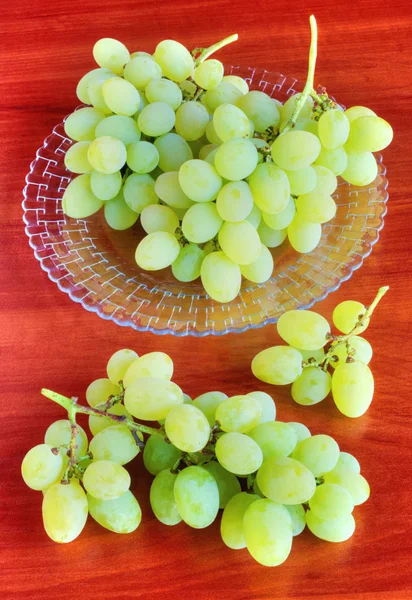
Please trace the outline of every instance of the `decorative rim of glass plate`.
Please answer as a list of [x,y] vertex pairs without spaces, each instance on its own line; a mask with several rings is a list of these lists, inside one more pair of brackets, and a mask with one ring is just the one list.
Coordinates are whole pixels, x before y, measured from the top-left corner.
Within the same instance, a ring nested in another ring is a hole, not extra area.
[[[207,295],[198,281],[191,284],[181,284],[169,275],[162,279],[161,272],[150,273],[139,270],[129,251],[125,264],[121,238],[112,239],[120,234],[127,238],[127,232],[110,233],[112,240],[108,240],[108,229],[98,215],[82,220],[69,219],[60,207],[63,193],[73,176],[64,166],[64,155],[73,142],[65,136],[63,123],[59,123],[38,151],[27,176],[23,203],[25,230],[36,258],[50,279],[75,302],[104,319],[141,331],[180,336],[222,335],[233,332],[237,333],[275,323],[284,310],[308,309],[334,291],[360,267],[378,240],[387,210],[386,204],[388,199],[386,172],[380,153],[375,155],[379,169],[377,179],[367,187],[355,187],[341,180],[334,195],[338,208],[336,218],[323,226],[320,245],[311,253],[300,255],[292,250],[287,240],[278,248],[273,249],[275,268],[270,280],[263,284],[254,284],[244,280],[238,298],[227,304],[216,303]],[[276,72],[250,67],[231,66],[227,72],[245,77],[251,89],[258,89],[283,102],[291,95],[302,90],[303,84],[295,79]],[[136,240],[129,240],[129,244],[136,246]]]

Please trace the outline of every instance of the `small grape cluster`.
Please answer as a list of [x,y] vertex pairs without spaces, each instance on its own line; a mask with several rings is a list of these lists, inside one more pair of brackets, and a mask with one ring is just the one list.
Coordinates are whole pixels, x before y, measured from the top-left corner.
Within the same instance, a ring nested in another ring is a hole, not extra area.
[[[314,435],[301,423],[276,421],[276,407],[270,395],[258,391],[230,397],[219,391],[205,393],[192,401],[172,380],[174,362],[163,352],[153,352],[140,356],[127,348],[114,353],[107,363],[107,378],[94,380],[86,390],[87,407],[49,390],[42,390],[43,394],[67,410],[68,419],[55,422],[47,429],[43,443],[31,448],[22,461],[22,477],[29,487],[44,493],[42,511],[45,530],[54,542],[66,543],[75,539],[84,528],[89,513],[102,527],[118,533],[131,533],[137,529],[141,520],[141,509],[130,489],[131,478],[124,466],[132,461],[143,448],[143,465],[154,477],[150,491],[150,503],[154,514],[161,523],[171,526],[183,522],[198,529],[210,526],[222,508],[221,535],[226,546],[235,549],[247,548],[254,559],[265,566],[275,566],[284,562],[290,553],[293,537],[302,532],[306,525],[315,536],[331,542],[345,542],[353,533],[356,525],[351,511],[369,497],[369,485],[360,472],[359,463],[352,455],[342,452],[334,439],[327,435]],[[94,436],[89,443],[86,433],[76,421],[76,414],[89,414],[89,428]],[[161,427],[154,428],[141,422],[157,420]]]
[[[282,314],[277,323],[278,334],[289,346],[280,345],[267,348],[256,355],[252,362],[252,371],[257,378],[269,384],[278,385],[292,384],[291,389],[292,398],[299,404],[305,406],[317,404],[326,398],[331,391],[336,407],[346,416],[355,418],[364,414],[372,402],[374,391],[374,377],[368,365],[372,357],[372,348],[369,342],[359,335],[368,327],[374,309],[389,287],[382,287],[368,309],[361,302],[349,300],[342,302],[335,307],[332,317],[334,325],[342,334],[332,336],[330,325],[324,317],[313,311],[307,310],[291,310]],[[331,367],[333,375],[327,370]]]
[[344,111],[323,94],[319,96],[313,88],[316,47],[316,21],[311,17],[312,39],[307,83],[302,93],[292,95],[283,105],[263,92],[249,89],[247,82],[238,76],[224,74],[223,63],[208,56],[237,38],[236,34],[206,49],[189,51],[177,41],[165,40],[158,44],[153,56],[145,52],[130,53],[121,42],[108,38],[101,39],[94,45],[93,54],[99,67],[86,74],[77,85],[77,95],[84,104],[93,105],[76,111],[65,120],[65,133],[75,141],[65,156],[66,167],[79,176],[70,183],[63,196],[63,210],[69,217],[85,219],[103,207],[107,223],[115,230],[131,228],[138,220],[147,234],[137,246],[135,258],[140,268],[153,272],[171,266],[175,278],[185,283],[200,277],[205,290],[215,301],[226,302],[233,300],[239,292],[242,276],[254,283],[263,283],[271,277],[274,263],[270,249],[281,245],[286,238],[297,252],[309,253],[320,243],[321,225],[335,217],[336,204],[332,196],[337,186],[337,174],[353,185],[363,186],[373,182],[379,170],[372,152],[383,150],[392,141],[392,127],[367,107],[356,106]]

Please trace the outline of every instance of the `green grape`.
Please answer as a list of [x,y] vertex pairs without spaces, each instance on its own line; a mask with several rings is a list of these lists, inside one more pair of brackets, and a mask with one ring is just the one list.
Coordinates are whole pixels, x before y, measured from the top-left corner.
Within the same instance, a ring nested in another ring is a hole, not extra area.
[[261,251],[261,244],[259,236],[252,224],[245,220],[233,223],[227,221],[223,223],[218,235],[219,244],[224,253],[234,262],[239,265],[249,265],[257,260]]
[[254,204],[250,213],[246,218],[246,220],[250,222],[256,230],[259,226],[261,222],[262,214],[260,210],[256,204]]
[[100,79],[104,76],[108,74],[112,76],[115,74],[109,69],[105,68],[97,68],[85,74],[80,80],[77,86],[76,90],[76,94],[80,101],[85,104],[91,104],[90,98],[88,94],[88,87],[89,83],[95,79]]
[[249,436],[256,441],[262,451],[264,459],[279,456],[289,456],[294,449],[297,443],[297,437],[294,429],[287,424],[282,422],[273,421],[261,423],[250,432]]
[[351,514],[342,518],[334,520],[324,520],[319,518],[312,513],[314,512],[310,510],[306,512],[306,522],[309,529],[316,537],[329,542],[343,542],[349,539],[353,534],[355,530],[355,520]]
[[133,173],[127,177],[124,184],[123,191],[124,198],[128,206],[135,212],[139,214],[143,211],[144,208],[150,205],[158,203],[158,197],[155,191],[155,180],[148,174],[139,174]]
[[324,317],[312,311],[306,310],[292,310],[286,312],[281,315],[277,323],[277,330],[280,337],[293,347],[308,350],[316,350],[322,347],[327,343],[330,332],[330,325]]
[[290,554],[293,538],[291,517],[285,507],[275,503],[267,499],[260,499],[252,503],[245,512],[243,520],[243,526],[247,549],[254,559],[261,564],[265,566],[277,566],[284,562]]
[[175,209],[186,209],[191,207],[194,203],[183,191],[179,182],[179,173],[175,171],[171,171],[161,174],[157,179],[155,185],[155,191],[161,200]]
[[229,83],[233,85],[239,89],[242,93],[243,94],[247,94],[249,90],[249,87],[246,81],[242,78],[238,76],[232,75],[227,75],[223,77],[222,81],[225,82]]
[[126,204],[124,197],[123,190],[121,190],[117,196],[104,204],[104,213],[106,221],[111,228],[113,229],[122,231],[131,227],[136,223],[139,215]]
[[100,67],[106,68],[111,70],[117,74],[122,74],[124,65],[130,60],[130,54],[126,46],[116,39],[110,38],[102,38],[96,42],[93,48],[93,58]]
[[298,422],[288,422],[287,424],[294,429],[295,433],[297,437],[297,441],[298,443],[303,440],[306,439],[311,436],[310,430],[303,424]]
[[89,172],[93,169],[89,162],[87,156],[88,149],[90,144],[87,140],[82,142],[78,142],[72,145],[68,150],[64,157],[64,161],[66,168],[72,172],[81,174]]
[[197,90],[197,86],[196,85],[193,81],[189,80],[185,80],[181,82],[180,81],[179,86],[182,91],[186,93],[186,95],[192,97],[196,94]]
[[107,364],[107,374],[110,380],[113,384],[117,384],[122,381],[126,372],[128,368],[139,356],[135,351],[128,349],[120,349],[113,354],[110,358]]
[[317,181],[316,186],[313,191],[315,193],[330,195],[334,193],[337,187],[337,179],[335,174],[329,169],[323,166],[314,164],[312,167],[315,172],[317,177]]
[[262,408],[259,402],[252,396],[247,396],[237,395],[227,399],[218,405],[216,412],[216,420],[220,423],[220,427],[223,431],[230,432],[236,432],[245,433],[255,428],[260,421],[262,414]]
[[[162,70],[158,63],[150,56],[140,55],[132,58],[126,65],[124,71],[124,78],[134,86],[138,91],[146,91],[152,81],[159,81],[162,77]],[[147,96],[149,102],[153,102],[157,100],[150,100],[149,96]]]
[[145,95],[150,103],[157,102],[164,102],[170,105],[176,111],[182,102],[182,92],[179,86],[172,81],[165,79],[152,79],[147,85],[145,89]]
[[67,543],[72,541],[79,536],[85,525],[88,514],[88,505],[86,495],[82,488],[78,483],[71,480],[70,485],[56,484],[50,487],[45,494],[43,500],[42,509],[43,525],[48,536],[54,541],[58,543]]
[[187,141],[193,141],[197,140],[204,135],[209,119],[208,113],[205,107],[197,101],[190,101],[182,104],[178,109],[176,113],[176,118],[175,129],[177,134]]
[[248,92],[237,100],[236,104],[247,116],[253,122],[255,130],[262,133],[270,127],[276,127],[279,125],[280,119],[279,111],[276,105],[270,97],[263,92],[254,90]]
[[224,142],[217,150],[214,158],[216,169],[221,176],[230,181],[237,181],[248,177],[256,168],[258,157],[257,151],[254,145],[250,140],[234,138]]
[[138,109],[133,117],[137,120],[137,119],[139,115],[142,111],[149,103],[146,96],[144,92],[139,92],[140,98],[140,103]]
[[370,492],[369,484],[364,477],[355,471],[353,469],[341,464],[337,464],[333,470],[325,474],[324,479],[325,483],[331,483],[339,485],[346,489],[351,494],[355,506],[364,503],[369,498]]
[[346,114],[339,109],[330,109],[322,114],[318,122],[318,132],[321,143],[323,147],[329,150],[334,150],[343,146],[348,139],[350,127],[350,122],[347,117]]
[[352,455],[346,452],[341,451],[339,457],[338,462],[335,468],[339,469],[341,467],[348,468],[356,473],[360,474],[360,465],[357,459]]
[[306,367],[303,371],[299,378],[293,382],[291,390],[292,397],[299,405],[307,406],[319,403],[327,397],[331,389],[331,375],[327,372],[318,367]]
[[319,243],[322,233],[321,224],[309,222],[300,217],[300,216],[297,212],[293,220],[287,228],[287,233],[290,243],[294,250],[300,253],[308,253],[313,251]]
[[206,127],[205,134],[207,138],[207,140],[212,144],[216,144],[218,147],[222,142],[215,129],[213,119],[211,119],[208,123]]
[[252,371],[255,376],[262,381],[275,385],[286,385],[291,383],[297,379],[302,373],[302,357],[299,351],[294,348],[287,346],[273,346],[258,353],[254,358],[251,365]]
[[90,179],[90,184],[92,191],[97,198],[104,201],[112,199],[119,193],[122,185],[122,177],[120,171],[108,174],[105,174],[98,171],[92,171]]
[[103,86],[106,81],[114,77],[114,73],[108,73],[103,75],[99,78],[94,78],[88,83],[87,88],[88,93],[91,105],[96,108],[100,110],[106,114],[112,114],[112,110],[108,106],[104,99],[103,92]]
[[154,145],[146,141],[138,141],[140,142],[131,143],[127,149],[127,164],[134,172],[141,173],[148,173],[154,170],[158,164],[159,160],[159,153],[157,149]]
[[210,153],[218,147],[214,144],[210,144],[203,146],[200,150],[199,155],[199,159],[201,160],[205,160]]
[[106,104],[113,113],[124,116],[130,116],[136,113],[140,104],[140,96],[138,91],[130,82],[118,77],[112,77],[103,83],[102,90],[103,97]]
[[324,361],[325,357],[325,352],[323,348],[320,348],[316,350],[304,350],[297,348],[301,354],[304,361],[308,363],[312,362],[314,362],[310,360],[312,359],[321,363]]
[[[136,443],[134,438],[127,426],[123,425],[112,425],[103,429],[93,437],[90,443],[89,448],[92,453],[94,460],[108,460],[121,465],[127,464],[139,453],[140,449]],[[139,431],[137,434],[140,439],[144,439],[142,435]]]
[[241,486],[236,476],[225,469],[218,462],[212,461],[202,467],[209,472],[214,478],[217,484],[219,493],[219,508],[224,509],[228,503],[233,497],[241,492]]
[[179,173],[179,183],[184,193],[192,200],[196,202],[209,202],[215,199],[222,185],[222,179],[214,167],[206,162],[198,159],[187,160],[180,168]]
[[340,451],[337,442],[331,437],[327,435],[321,434],[312,436],[299,442],[292,454],[292,457],[307,467],[312,472],[315,477],[319,477],[332,470],[336,465],[339,458]]
[[153,512],[158,520],[163,524],[171,526],[175,525],[182,521],[182,518],[179,513],[174,496],[174,488],[177,476],[177,474],[172,473],[169,469],[165,469],[158,472],[152,483],[150,490],[150,502]]
[[179,253],[180,249],[179,243],[173,234],[161,231],[157,231],[144,237],[137,247],[135,255],[136,262],[140,268],[149,271],[153,271],[160,270],[169,266],[175,261]]
[[63,457],[61,451],[56,454],[52,451],[53,446],[48,444],[39,444],[29,450],[22,461],[21,468],[22,477],[27,486],[35,490],[42,490],[47,488],[54,483],[61,474],[63,463]]
[[364,152],[353,151],[346,148],[347,152],[347,165],[345,169],[341,174],[342,178],[352,185],[361,186],[366,186],[373,182],[377,176],[378,172],[378,167],[374,155],[370,152]]
[[258,165],[252,174],[249,179],[249,183],[255,202],[262,211],[269,214],[274,214],[279,213],[285,209],[290,199],[290,185],[286,173],[272,163],[263,163]]
[[[281,119],[283,122],[289,120],[293,113],[296,107],[296,104],[302,94],[299,93],[291,95],[281,107],[280,112]],[[309,95],[305,100],[305,102],[299,114],[300,118],[309,118],[311,117],[314,104],[313,100]]]
[[348,161],[346,152],[343,148],[339,148],[335,150],[329,150],[322,148],[315,162],[319,165],[329,169],[337,176],[342,174],[345,170],[347,166]]
[[213,116],[213,121],[214,129],[217,135],[223,142],[233,138],[245,138],[249,136],[250,132],[250,124],[249,119],[241,109],[232,104],[221,104],[215,109]]
[[246,219],[253,207],[253,197],[250,189],[248,185],[245,181],[238,181],[234,182],[229,182],[222,187],[217,196],[216,206],[221,218],[227,221],[236,222]]
[[191,76],[194,66],[194,62],[190,53],[183,45],[176,41],[172,40],[164,40],[157,45],[154,55],[154,58],[161,68],[165,77],[179,83]]
[[294,171],[286,171],[287,176],[290,184],[290,192],[292,195],[299,196],[303,194],[307,194],[311,192],[315,189],[317,182],[317,178],[315,170],[310,166],[306,167],[306,168]]
[[83,478],[83,484],[88,494],[97,499],[104,500],[110,500],[118,498],[128,491],[130,486],[131,480],[128,471],[121,465],[108,460],[95,460],[86,468]]
[[172,444],[166,442],[164,437],[160,435],[154,434],[147,439],[143,453],[143,460],[145,468],[153,475],[156,475],[165,469],[172,469],[179,459],[181,455],[181,451]]
[[174,211],[170,208],[166,206],[155,204],[157,205],[151,205],[143,209],[140,220],[143,228],[148,234],[158,231],[163,231],[174,234],[179,225],[179,220]]
[[214,59],[206,60],[198,65],[193,72],[193,78],[198,86],[206,90],[214,88],[222,81],[224,70],[223,64],[219,61]]
[[142,512],[138,502],[132,493],[128,490],[127,492],[118,498],[106,500],[97,499],[88,494],[87,496],[89,512],[93,519],[103,527],[116,533],[125,534],[130,533],[136,530],[141,522]]
[[316,488],[316,482],[314,476],[307,467],[296,460],[282,456],[274,456],[264,460],[257,474],[257,482],[261,490],[266,497],[280,504],[301,504],[308,501],[313,495]]
[[250,505],[261,498],[256,494],[252,494],[245,492],[240,492],[235,495],[229,500],[224,509],[222,516],[220,529],[222,540],[230,549],[241,549],[246,547],[246,542],[243,527],[243,518],[246,511]]
[[263,244],[261,244],[261,249],[258,258],[253,262],[247,265],[241,265],[240,269],[243,276],[250,281],[257,283],[264,283],[271,277],[274,265],[273,258],[267,247]]
[[120,389],[119,385],[115,384],[107,378],[101,378],[92,382],[88,387],[86,391],[86,399],[89,405],[94,408],[99,404],[106,402],[111,396],[116,396],[120,394]]
[[227,395],[222,392],[218,391],[213,391],[202,394],[193,400],[193,405],[195,406],[204,413],[211,427],[215,424],[216,420],[216,412],[217,408],[222,402],[228,398]]
[[321,150],[321,145],[318,138],[310,132],[295,130],[283,134],[276,138],[272,145],[271,154],[274,161],[280,168],[292,171],[303,169],[310,166],[317,158]]
[[347,516],[351,514],[354,508],[354,503],[351,494],[343,487],[339,485],[330,483],[324,483],[317,487],[313,496],[309,501],[309,506],[313,515],[322,520],[336,520]]
[[274,248],[280,246],[287,237],[287,229],[277,230],[271,229],[263,220],[257,229],[260,239],[263,244],[269,248]]
[[292,531],[293,537],[300,535],[306,527],[305,510],[301,503],[294,505],[284,505],[284,507],[288,512],[292,522]]
[[165,425],[165,429],[167,436],[174,446],[186,452],[197,452],[203,449],[208,442],[210,434],[210,426],[205,416],[199,409],[192,405],[186,404],[182,404],[171,409],[166,418]]
[[[132,415],[138,419],[147,420],[155,420],[164,419],[173,407],[183,403],[183,394],[181,389],[174,383],[165,379],[149,378],[138,378],[125,390],[124,403],[127,409]],[[150,403],[146,400],[150,397]]]
[[175,126],[175,114],[171,106],[164,102],[154,102],[156,103],[149,104],[142,110],[138,117],[138,125],[141,131],[146,135],[152,137],[157,137],[167,133]]
[[174,367],[172,359],[165,353],[161,352],[150,352],[139,357],[131,364],[124,375],[123,380],[124,385],[127,389],[135,380],[142,378],[152,378],[168,380],[170,381],[173,375]]
[[123,142],[124,145],[127,146],[132,143],[138,142],[140,140],[141,134],[136,122],[133,118],[125,116],[113,115],[102,119],[97,125],[95,131],[95,135],[97,138],[107,136],[116,138]]
[[188,282],[193,281],[200,276],[201,266],[206,253],[196,244],[187,244],[181,248],[178,256],[172,265],[172,271],[175,278],[182,282]]
[[131,59],[136,57],[139,56],[145,56],[149,57],[153,59],[152,55],[146,52],[142,51],[138,51],[131,53],[130,57]]
[[[93,436],[97,436],[98,433],[109,427],[113,426],[117,423],[108,417],[101,417],[90,415],[89,418],[89,428]],[[124,416],[131,420],[133,420],[132,416],[126,409],[123,404],[117,403],[107,410],[107,413],[120,416]]]
[[375,116],[377,115],[373,111],[366,107],[360,106],[354,106],[347,109],[344,114],[345,114],[351,124],[355,119],[365,116]]
[[201,280],[204,288],[211,298],[219,302],[228,302],[234,299],[239,292],[241,284],[241,272],[239,266],[228,257],[221,251],[209,253],[203,261],[201,267]]
[[258,401],[262,408],[262,415],[260,419],[259,423],[270,422],[274,421],[276,418],[276,406],[272,397],[268,394],[264,392],[259,391],[255,391],[247,394],[247,396],[251,396]]
[[223,221],[219,215],[215,203],[211,202],[203,202],[194,205],[187,210],[182,222],[182,228],[183,234],[188,241],[199,244],[212,240],[218,233],[222,225]]
[[103,174],[111,174],[117,172],[125,165],[127,154],[125,144],[116,138],[108,136],[103,136],[95,139],[90,145],[88,151],[88,159],[93,168]]
[[256,471],[261,466],[263,458],[262,452],[258,444],[247,435],[237,432],[231,432],[224,434],[217,439],[215,451],[216,458],[223,467],[230,472],[240,476],[247,475]]
[[350,123],[350,132],[347,144],[350,149],[356,152],[379,152],[388,146],[391,142],[393,138],[393,131],[391,125],[383,119],[377,116],[361,116]]
[[239,98],[243,96],[242,91],[237,87],[231,83],[226,80],[221,82],[215,87],[207,91],[204,97],[204,100],[208,108],[213,112],[216,108],[222,104],[235,104]]
[[295,203],[293,198],[290,196],[288,202],[285,207],[282,211],[276,214],[269,214],[265,212],[262,213],[263,219],[266,224],[270,229],[275,230],[284,230],[289,226],[293,219],[296,213]]
[[216,518],[219,508],[219,491],[214,477],[203,468],[198,466],[189,466],[178,473],[174,486],[174,495],[177,509],[185,523],[194,528],[204,528],[210,525]]
[[105,113],[95,108],[85,107],[87,108],[81,108],[68,116],[64,123],[64,129],[67,136],[76,141],[91,141],[95,139],[95,129],[98,123],[106,117]]
[[336,367],[332,377],[332,393],[335,403],[338,408],[344,415],[352,418],[356,418],[363,415],[367,410],[372,402],[374,390],[374,381],[372,373],[368,366],[359,361],[349,363],[343,363]]
[[[332,318],[335,326],[344,334],[349,334],[355,327],[360,319],[366,313],[366,308],[362,303],[355,301],[350,300],[339,303],[334,309]],[[362,333],[369,326],[369,318],[367,318],[362,326],[356,329],[358,333]]]
[[[44,443],[54,448],[58,447],[63,457],[67,455],[68,446],[70,442],[71,438],[71,426],[70,421],[66,419],[67,420],[58,420],[51,424],[46,431],[44,439]],[[83,428],[78,424],[76,424],[77,431],[76,438],[76,442],[75,457],[78,459],[86,454],[88,446],[88,440],[87,435]],[[64,448],[59,448],[61,446],[67,446]]]

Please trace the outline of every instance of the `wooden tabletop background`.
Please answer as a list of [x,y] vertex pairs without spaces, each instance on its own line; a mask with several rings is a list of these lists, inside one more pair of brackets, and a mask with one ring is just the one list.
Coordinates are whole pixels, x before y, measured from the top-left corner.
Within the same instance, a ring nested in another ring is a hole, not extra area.
[[[402,600],[411,599],[412,526],[412,424],[411,279],[410,275],[412,206],[411,132],[412,80],[411,62],[412,16],[409,0],[274,1],[183,0],[147,2],[80,0],[4,0],[0,9],[1,36],[0,151],[1,268],[0,279],[1,398],[0,479],[0,597],[4,600],[134,599],[143,600],[279,600],[287,599]],[[384,157],[390,183],[389,210],[380,240],[362,268],[315,309],[330,318],[334,305],[347,298],[369,303],[380,285],[388,284],[392,288],[378,308],[367,333],[375,352],[372,364],[377,389],[373,403],[366,416],[354,421],[339,415],[331,400],[305,409],[293,403],[287,389],[271,388],[255,381],[250,370],[251,359],[260,350],[278,341],[274,326],[238,335],[197,339],[136,333],[90,314],[59,291],[40,268],[25,237],[21,205],[24,178],[39,146],[57,123],[76,106],[75,85],[84,72],[94,67],[90,50],[99,37],[118,37],[133,50],[153,51],[157,41],[175,37],[189,47],[206,46],[237,30],[241,39],[218,55],[225,62],[257,65],[304,78],[307,61],[309,9],[318,17],[319,53],[316,80],[345,105],[365,104],[392,123],[396,137]],[[20,463],[27,449],[42,441],[45,429],[52,421],[65,415],[38,393],[42,386],[82,397],[89,382],[103,375],[109,354],[122,347],[135,348],[140,354],[157,349],[170,353],[175,363],[175,381],[193,396],[217,388],[231,394],[260,389],[274,393],[280,420],[304,421],[314,433],[327,433],[335,437],[343,449],[356,455],[371,486],[371,500],[355,510],[357,529],[350,542],[335,545],[320,541],[307,532],[295,539],[289,559],[280,568],[264,568],[252,560],[245,551],[231,551],[220,541],[218,520],[206,530],[194,530],[182,524],[169,529],[156,521],[147,502],[150,478],[139,464],[133,475],[133,488],[144,512],[140,529],[128,536],[114,535],[90,520],[81,536],[72,545],[56,545],[44,534],[41,517],[41,494],[25,487],[20,476]]]

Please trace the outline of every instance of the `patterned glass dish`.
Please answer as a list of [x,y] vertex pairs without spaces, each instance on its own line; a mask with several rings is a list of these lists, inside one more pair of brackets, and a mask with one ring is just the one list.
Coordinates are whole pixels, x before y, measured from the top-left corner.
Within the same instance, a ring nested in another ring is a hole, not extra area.
[[[140,224],[124,232],[113,231],[106,223],[102,211],[84,220],[74,220],[63,214],[61,202],[62,194],[73,176],[64,166],[64,155],[72,143],[65,135],[63,123],[59,123],[40,148],[27,176],[23,202],[24,220],[31,247],[42,268],[60,289],[86,309],[123,326],[129,326],[136,330],[163,334],[204,336],[240,332],[274,323],[285,310],[310,307],[334,291],[360,267],[378,240],[386,210],[388,184],[381,155],[376,155],[379,171],[376,180],[367,187],[354,187],[340,179],[334,198],[338,206],[336,217],[322,228],[321,242],[313,252],[303,255],[296,253],[287,241],[273,251],[275,266],[271,279],[263,284],[253,284],[244,280],[238,297],[228,304],[218,304],[206,294],[199,280],[189,284],[183,284],[174,279],[170,269],[156,272],[144,272],[135,264],[134,251],[143,234]],[[258,89],[283,102],[292,94],[302,90],[302,84],[288,76],[255,68],[235,66],[227,72],[245,77],[252,89]]]

